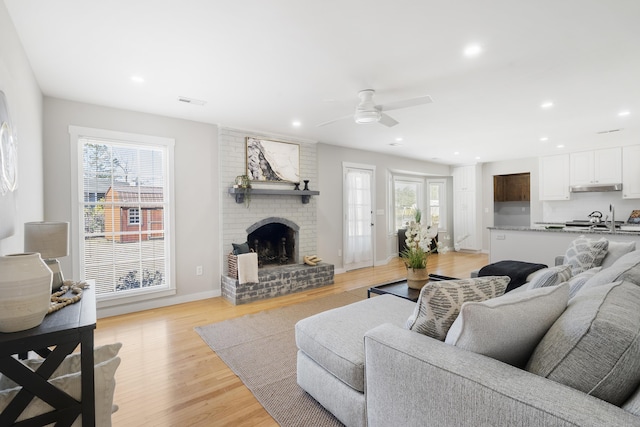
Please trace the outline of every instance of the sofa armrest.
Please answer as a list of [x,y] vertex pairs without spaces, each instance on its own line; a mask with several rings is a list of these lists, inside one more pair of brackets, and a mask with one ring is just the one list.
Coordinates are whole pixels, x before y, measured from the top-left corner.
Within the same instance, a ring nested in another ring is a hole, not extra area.
[[526,426],[530,425],[565,426],[640,425],[640,418],[620,408],[571,388],[484,356],[463,350],[428,337],[386,323],[369,331],[365,334],[365,389],[368,423],[369,427],[398,425],[407,426],[429,425],[446,426],[476,425],[483,426]]

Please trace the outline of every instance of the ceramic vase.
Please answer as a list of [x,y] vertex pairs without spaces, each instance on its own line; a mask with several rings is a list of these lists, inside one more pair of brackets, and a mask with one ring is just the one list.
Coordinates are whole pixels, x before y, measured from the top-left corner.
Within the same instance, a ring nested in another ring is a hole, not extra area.
[[0,256],[0,331],[5,333],[21,331],[38,326],[43,320],[50,306],[51,296],[52,272],[44,262],[39,253],[24,253]]
[[420,289],[425,286],[429,279],[428,272],[426,268],[413,268],[407,267],[407,283],[409,288],[414,289]]

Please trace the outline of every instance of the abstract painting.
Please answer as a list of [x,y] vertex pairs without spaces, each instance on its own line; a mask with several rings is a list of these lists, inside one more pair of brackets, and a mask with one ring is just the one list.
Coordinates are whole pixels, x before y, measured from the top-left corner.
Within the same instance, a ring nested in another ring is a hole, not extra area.
[[296,183],[300,182],[300,146],[297,144],[250,137],[246,137],[246,143],[247,165],[247,174],[251,181],[268,182],[287,182]]

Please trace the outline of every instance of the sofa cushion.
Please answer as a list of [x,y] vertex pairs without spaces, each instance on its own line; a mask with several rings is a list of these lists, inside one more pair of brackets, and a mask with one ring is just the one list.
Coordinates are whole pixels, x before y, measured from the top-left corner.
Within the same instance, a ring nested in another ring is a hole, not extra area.
[[480,302],[468,302],[463,304],[459,315],[448,332],[445,342],[463,349],[491,357],[518,367],[524,366],[535,348],[547,331],[566,308],[569,292],[569,283],[558,286],[544,287],[516,293],[508,293],[496,298]]
[[635,250],[636,246],[636,241],[624,242],[609,241],[607,253],[601,264],[604,269],[611,266],[621,257],[626,254]]
[[615,281],[625,280],[640,285],[640,251],[633,251],[624,255],[614,262],[612,266],[603,269],[586,282],[583,286],[585,290],[593,287],[614,282]]
[[618,406],[622,405],[635,390],[640,382],[640,287],[627,281],[620,281],[609,284],[581,290],[569,303],[565,311],[552,326],[536,348],[526,367],[528,371],[566,385],[589,394]]
[[483,301],[503,294],[510,280],[509,276],[486,276],[482,277],[456,280],[428,282],[421,290],[419,297],[412,314],[406,322],[407,329],[444,341],[450,327],[458,316],[462,304],[469,301]]
[[414,302],[391,295],[381,295],[320,313],[301,320],[295,326],[295,338],[298,348],[314,361],[343,382],[360,392],[364,392],[364,335],[366,331],[384,323],[391,323],[401,327],[415,306]]
[[561,265],[540,270],[532,277],[526,289],[533,289],[542,287],[555,286],[567,281],[571,278],[571,267],[568,265]]
[[574,276],[582,272],[601,265],[603,260],[607,253],[609,241],[603,238],[596,240],[588,239],[584,236],[580,236],[571,243],[565,254],[564,264],[571,266],[572,275]]
[[[107,427],[111,426],[112,405],[115,387],[115,372],[121,361],[119,357],[115,357],[95,365],[94,371],[95,391],[95,422],[96,426]],[[60,389],[79,401],[81,400],[81,375],[78,371],[49,380],[51,384]],[[18,418],[18,421],[36,416],[48,412],[52,410],[51,406],[39,399],[33,399]],[[9,389],[0,391],[0,411],[4,410],[7,406],[20,391],[22,387],[16,387]],[[81,416],[71,425],[77,427],[81,426]]]
[[593,277],[603,269],[603,267],[594,267],[575,276],[569,279],[568,283],[570,284],[569,299],[573,298],[584,285],[587,281]]

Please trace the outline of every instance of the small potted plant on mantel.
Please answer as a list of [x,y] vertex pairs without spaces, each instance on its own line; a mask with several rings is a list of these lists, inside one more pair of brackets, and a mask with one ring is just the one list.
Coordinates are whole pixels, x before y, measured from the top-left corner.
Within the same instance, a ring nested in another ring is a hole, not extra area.
[[243,199],[247,208],[249,206],[251,198],[251,183],[250,179],[248,175],[240,175],[236,177],[234,187],[242,190]]

